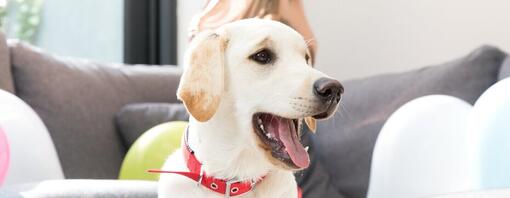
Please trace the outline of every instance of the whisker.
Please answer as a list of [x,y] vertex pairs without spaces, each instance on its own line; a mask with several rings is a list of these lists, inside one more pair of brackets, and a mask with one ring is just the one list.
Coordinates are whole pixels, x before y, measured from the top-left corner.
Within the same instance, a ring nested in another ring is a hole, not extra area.
[[340,104],[340,108],[338,110],[341,116],[346,118],[350,117],[351,113],[351,112],[348,107],[343,101],[344,100],[340,100],[339,102]]

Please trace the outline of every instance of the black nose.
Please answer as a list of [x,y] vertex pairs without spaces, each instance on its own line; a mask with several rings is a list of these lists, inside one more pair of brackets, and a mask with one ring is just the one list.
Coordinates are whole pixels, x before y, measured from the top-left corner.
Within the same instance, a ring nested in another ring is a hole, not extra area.
[[334,100],[335,102],[339,101],[344,90],[343,86],[341,85],[339,81],[333,79],[327,78],[321,78],[314,82],[314,94],[323,101],[325,102]]

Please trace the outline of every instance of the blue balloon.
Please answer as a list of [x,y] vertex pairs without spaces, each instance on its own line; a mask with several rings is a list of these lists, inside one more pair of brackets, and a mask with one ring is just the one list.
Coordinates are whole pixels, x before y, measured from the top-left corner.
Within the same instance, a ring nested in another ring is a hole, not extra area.
[[475,153],[475,160],[481,189],[493,188],[510,187],[510,77],[497,83],[488,89],[477,101],[469,117],[468,128],[468,132],[472,137],[472,144],[471,148]]

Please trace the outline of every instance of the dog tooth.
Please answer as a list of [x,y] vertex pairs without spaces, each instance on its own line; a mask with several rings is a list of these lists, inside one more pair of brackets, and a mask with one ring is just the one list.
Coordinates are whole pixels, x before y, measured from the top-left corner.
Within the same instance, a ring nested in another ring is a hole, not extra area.
[[308,153],[309,146],[306,146],[305,148],[305,152],[306,150]]
[[262,124],[262,121],[259,117],[258,120],[258,124]]

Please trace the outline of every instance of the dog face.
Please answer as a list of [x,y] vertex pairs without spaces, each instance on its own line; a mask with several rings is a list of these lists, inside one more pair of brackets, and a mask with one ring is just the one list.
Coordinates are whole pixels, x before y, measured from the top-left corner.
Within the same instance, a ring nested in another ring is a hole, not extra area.
[[291,28],[279,22],[257,19],[247,19],[225,25],[214,32],[200,33],[193,41],[187,57],[187,67],[184,71],[178,91],[178,96],[184,103],[193,118],[201,122],[206,122],[213,118],[220,105],[230,108],[236,117],[242,133],[254,148],[265,154],[267,160],[273,165],[286,169],[299,169],[306,168],[309,164],[308,154],[299,141],[303,122],[307,124],[311,130],[315,130],[315,119],[324,119],[330,117],[337,108],[343,88],[339,82],[314,69],[311,65],[310,56],[305,42],[302,36]]

